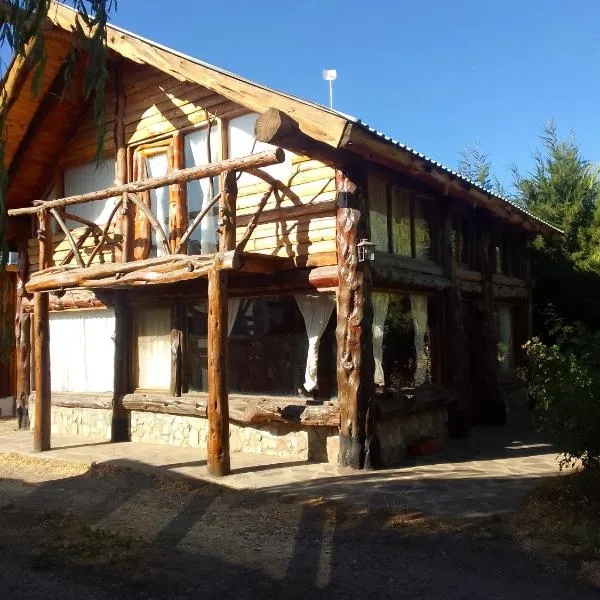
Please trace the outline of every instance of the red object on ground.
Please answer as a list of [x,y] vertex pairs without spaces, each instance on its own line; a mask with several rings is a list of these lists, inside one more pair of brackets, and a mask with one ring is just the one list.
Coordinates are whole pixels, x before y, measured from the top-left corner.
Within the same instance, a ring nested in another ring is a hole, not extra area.
[[437,448],[437,440],[433,438],[427,438],[412,443],[407,445],[407,451],[408,455],[413,456],[422,456],[433,453]]

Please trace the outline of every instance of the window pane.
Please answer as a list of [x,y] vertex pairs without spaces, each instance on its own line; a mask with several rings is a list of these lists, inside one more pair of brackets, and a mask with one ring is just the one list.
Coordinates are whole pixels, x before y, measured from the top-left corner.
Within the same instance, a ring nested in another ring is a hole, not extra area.
[[415,249],[417,258],[426,259],[432,259],[431,233],[431,224],[428,212],[429,207],[427,206],[426,202],[417,198],[415,201],[414,229],[415,233]]
[[410,220],[410,196],[408,192],[399,188],[393,188],[392,197],[392,217],[393,239],[393,247],[394,253],[404,256],[412,256],[411,243]]
[[[95,161],[64,170],[64,189],[65,197],[87,193],[105,189],[113,186],[115,177],[115,158],[108,158],[97,165]],[[102,201],[97,201],[69,206],[66,211],[101,225],[106,223],[115,203],[115,198]],[[81,224],[74,222],[66,222],[69,226],[73,225],[80,228]]]
[[168,390],[170,386],[171,362],[170,333],[171,329],[169,308],[154,308],[140,310],[136,316],[137,368],[137,387],[141,389],[155,390]]
[[188,340],[187,344],[188,354],[189,391],[196,392],[208,391],[208,356],[207,352],[208,320],[208,305],[206,300],[199,300],[189,307],[187,317],[187,328]]
[[[166,234],[168,240],[169,232],[169,191],[168,187],[161,187],[161,188],[150,190],[150,198],[151,204],[150,209],[162,227]],[[168,172],[168,163],[167,152],[153,155],[146,158],[146,166],[149,178],[165,176]],[[158,236],[156,231],[153,226],[151,229],[151,240],[150,257],[164,255],[162,245],[158,243]]]
[[439,343],[437,332],[432,330],[437,327],[434,312],[436,308],[435,299],[421,295],[410,295],[390,294],[388,299],[387,314],[384,330],[382,360],[386,386],[396,388],[413,387],[432,382],[436,377],[436,365],[433,365],[433,357],[440,355],[432,346]]
[[[218,146],[219,134],[217,126],[212,126],[210,140],[210,162],[208,152],[208,128],[205,127],[185,136],[184,141],[184,159],[186,168],[203,165],[219,160],[219,151]],[[218,222],[218,203],[216,203],[193,232],[188,241],[188,254],[205,254],[217,252],[218,242],[217,226]],[[208,178],[188,182],[186,186],[187,196],[188,224],[210,203],[214,194],[219,193],[219,177],[213,177],[212,181]]]
[[377,250],[388,252],[387,201],[387,187],[386,183],[370,175],[368,183],[369,206],[370,210],[371,241],[377,245]]

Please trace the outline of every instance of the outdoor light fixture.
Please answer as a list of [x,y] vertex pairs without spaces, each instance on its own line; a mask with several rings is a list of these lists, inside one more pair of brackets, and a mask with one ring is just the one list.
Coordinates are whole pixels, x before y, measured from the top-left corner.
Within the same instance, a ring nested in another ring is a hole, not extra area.
[[375,258],[375,252],[376,244],[371,242],[366,239],[362,239],[357,245],[358,255],[358,263],[366,262],[370,263],[374,262]]
[[337,77],[337,71],[334,69],[326,69],[322,71],[322,79],[329,82],[329,90],[330,108],[333,109],[333,98],[332,83]]

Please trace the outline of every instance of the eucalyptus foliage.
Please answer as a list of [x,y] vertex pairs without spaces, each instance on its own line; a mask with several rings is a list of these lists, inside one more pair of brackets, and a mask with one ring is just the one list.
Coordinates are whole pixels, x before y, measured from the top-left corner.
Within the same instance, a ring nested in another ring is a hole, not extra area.
[[[116,9],[117,0],[71,0],[64,3],[70,5],[77,11],[76,34],[79,43],[72,46],[67,67],[64,71],[66,84],[70,84],[72,68],[82,51],[87,57],[87,65],[84,82],[84,92],[86,100],[93,97],[94,115],[97,131],[97,153],[99,158],[101,154],[105,132],[105,115],[104,96],[105,86],[108,78],[107,63],[106,29],[110,13]],[[8,46],[14,57],[26,58],[33,71],[33,92],[37,93],[40,77],[46,66],[46,54],[43,32],[47,22],[47,17],[53,9],[53,2],[49,0],[0,0],[0,45]],[[4,165],[4,147],[6,108],[5,90],[3,85],[0,100],[0,270],[4,267],[7,256],[7,229],[5,200],[6,196],[7,174]]]

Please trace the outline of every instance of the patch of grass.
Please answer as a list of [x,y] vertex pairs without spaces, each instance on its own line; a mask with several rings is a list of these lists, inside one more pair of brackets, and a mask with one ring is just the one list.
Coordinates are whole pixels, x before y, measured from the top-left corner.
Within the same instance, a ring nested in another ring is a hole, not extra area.
[[600,473],[595,471],[578,471],[553,478],[540,486],[528,497],[520,510],[507,521],[506,525],[512,537],[518,540],[527,551],[562,563],[576,570],[590,583],[600,586]]
[[33,566],[37,568],[64,567],[85,567],[112,571],[122,574],[130,574],[137,566],[141,557],[149,545],[140,538],[134,538],[121,535],[88,524],[81,520],[57,511],[46,511],[39,517],[37,543],[34,553]]

